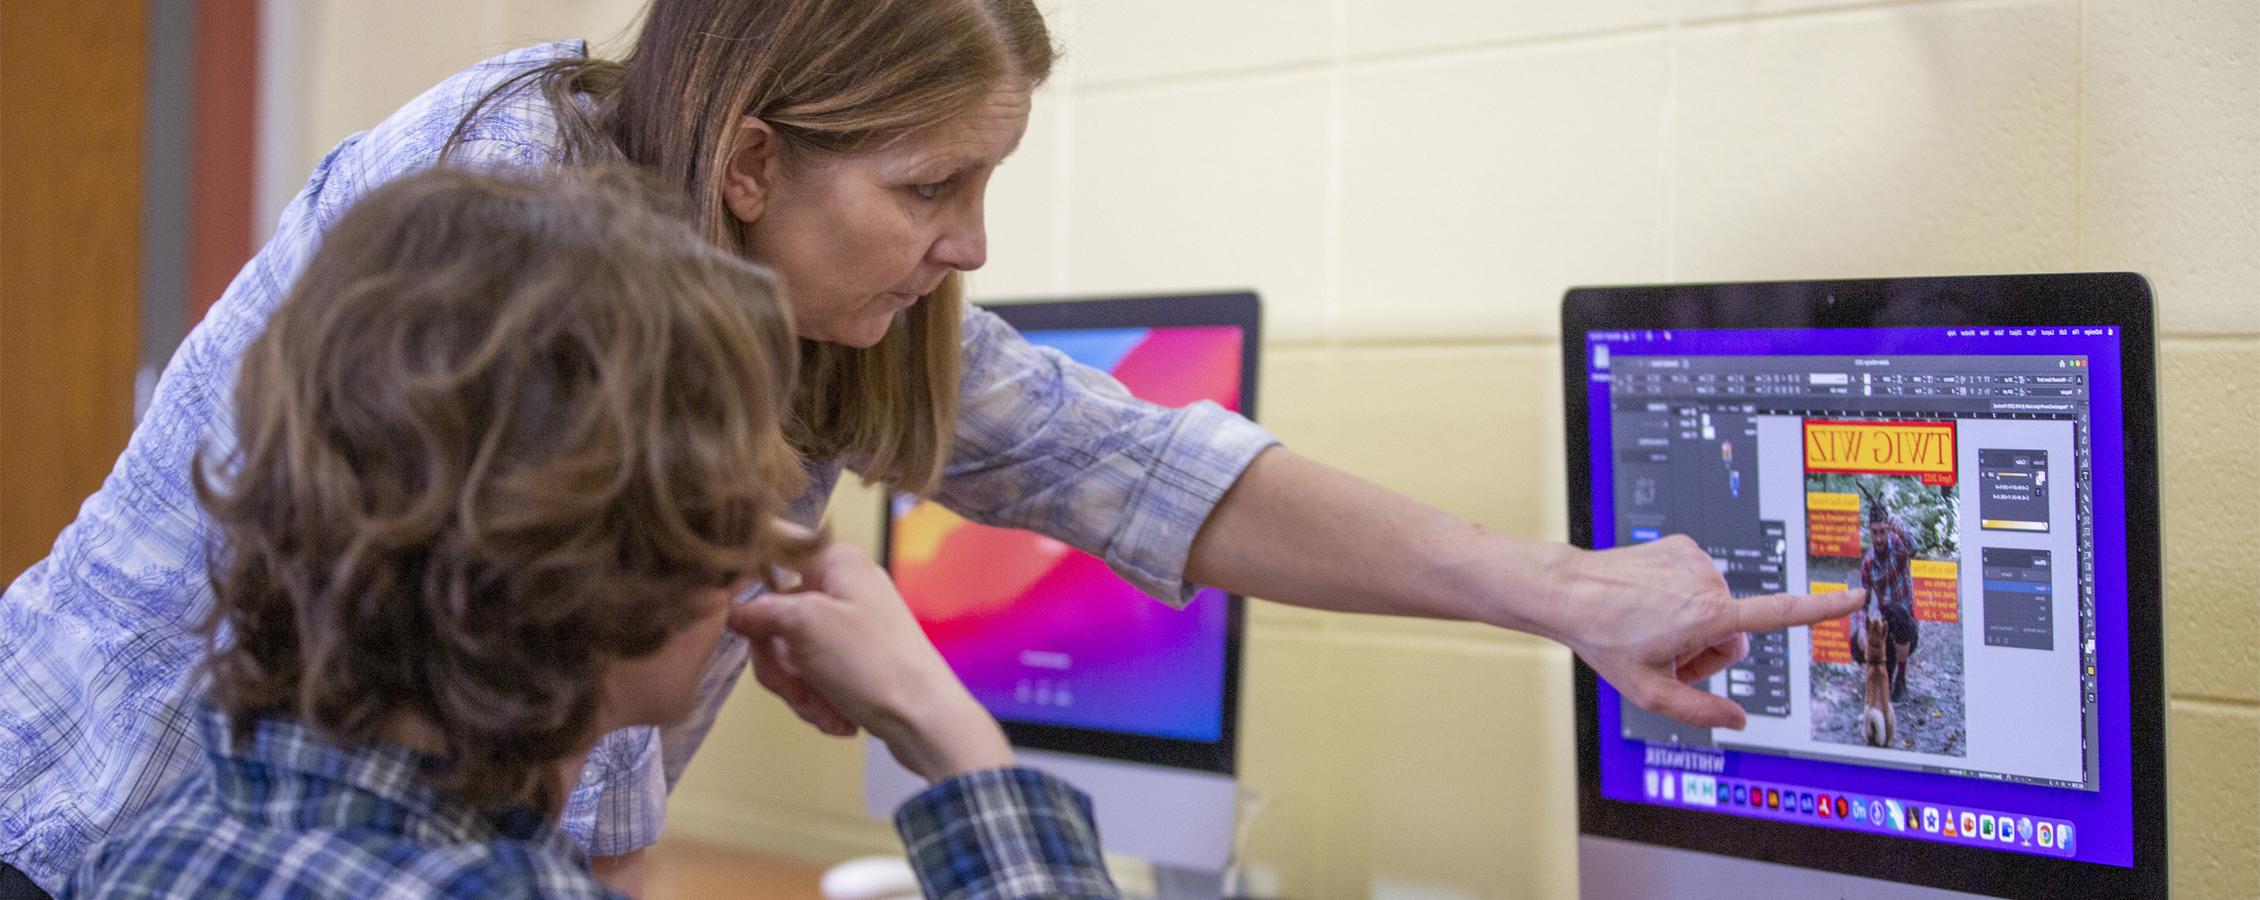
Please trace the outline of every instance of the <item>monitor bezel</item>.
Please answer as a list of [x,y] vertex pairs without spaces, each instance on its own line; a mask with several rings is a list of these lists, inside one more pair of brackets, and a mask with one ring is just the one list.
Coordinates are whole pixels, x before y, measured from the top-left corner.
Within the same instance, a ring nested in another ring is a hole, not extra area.
[[1688,329],[1789,329],[2085,325],[2117,327],[2121,345],[2131,747],[2142,750],[2132,762],[2134,866],[2128,868],[1617,800],[1602,797],[1596,673],[1581,660],[1574,660],[1580,833],[1937,888],[1967,890],[2007,897],[2090,895],[2165,897],[2167,889],[2167,818],[2161,549],[2158,536],[2155,310],[2145,278],[2129,272],[1921,278],[1587,287],[1569,289],[1562,303],[1562,336],[1570,538],[1578,547],[1593,547],[1586,346],[1593,331]]
[[[1212,293],[1126,296],[1073,299],[984,302],[980,305],[1019,331],[1230,326],[1242,330],[1240,415],[1255,418],[1261,330],[1261,303],[1251,290]],[[1015,746],[1228,775],[1236,775],[1239,701],[1245,622],[1245,599],[1228,591],[1220,732],[1213,742],[1015,720],[999,715],[998,722]],[[893,508],[891,493],[882,498],[881,559],[891,567]]]

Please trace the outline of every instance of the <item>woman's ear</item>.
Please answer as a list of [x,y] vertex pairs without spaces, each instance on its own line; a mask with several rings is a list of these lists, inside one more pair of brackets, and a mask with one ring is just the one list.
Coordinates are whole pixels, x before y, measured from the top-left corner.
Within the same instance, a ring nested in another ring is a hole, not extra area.
[[759,219],[765,210],[780,167],[779,154],[780,139],[772,127],[762,119],[751,115],[740,118],[732,137],[732,144],[725,164],[722,191],[726,205],[735,218],[747,224]]

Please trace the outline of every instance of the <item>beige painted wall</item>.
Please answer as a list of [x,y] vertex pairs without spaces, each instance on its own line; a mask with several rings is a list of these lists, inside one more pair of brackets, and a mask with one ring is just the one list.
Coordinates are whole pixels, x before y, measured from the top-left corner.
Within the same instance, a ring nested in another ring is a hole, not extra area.
[[[2260,308],[2247,293],[2260,277],[2260,10],[2254,0],[1584,0],[1072,0],[1053,16],[1069,60],[992,194],[992,264],[972,282],[982,297],[1254,285],[1270,304],[1263,418],[1298,449],[1515,535],[1560,537],[1563,513],[1554,311],[1563,288],[1574,283],[2128,268],[2149,273],[2160,297],[2176,894],[2244,898],[2260,876],[2260,606],[2252,471],[2260,465]],[[1250,857],[1289,895],[1571,896],[1575,885],[1567,656],[1544,642],[1465,627],[1314,614],[1256,603],[1248,650],[1244,780],[1270,800],[1254,827]],[[462,64],[528,38],[618,33],[635,9],[621,0],[412,0],[380,6],[329,0],[309,5],[301,172],[331,143]],[[738,695],[672,803],[676,833],[825,859],[889,848],[892,836],[860,813],[860,747],[814,735],[758,689]],[[844,490],[834,510],[843,536],[874,540],[876,497]]]

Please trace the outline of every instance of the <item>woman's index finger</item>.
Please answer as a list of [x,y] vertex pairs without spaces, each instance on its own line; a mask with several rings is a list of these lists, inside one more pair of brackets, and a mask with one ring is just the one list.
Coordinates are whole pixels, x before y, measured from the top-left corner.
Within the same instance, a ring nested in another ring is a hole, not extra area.
[[1847,615],[1856,610],[1865,602],[1865,591],[1855,589],[1828,594],[1806,595],[1782,593],[1738,600],[1733,606],[1734,630],[1746,632],[1762,632],[1809,625]]

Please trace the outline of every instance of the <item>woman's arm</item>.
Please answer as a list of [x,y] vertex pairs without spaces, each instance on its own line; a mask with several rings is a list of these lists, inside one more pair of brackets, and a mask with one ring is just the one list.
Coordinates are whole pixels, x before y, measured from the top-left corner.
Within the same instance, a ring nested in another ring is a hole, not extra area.
[[1861,602],[1857,592],[1815,597],[1780,595],[1735,601],[1710,557],[1684,536],[1599,553],[1505,536],[1275,445],[1258,456],[1217,506],[1193,540],[1186,580],[1280,602],[1328,610],[1478,621],[1554,639],[1570,647],[1637,705],[1700,727],[1741,727],[1746,717],[1737,704],[1684,683],[1708,677],[1745,655],[1746,633],[1802,625],[1848,614]]

